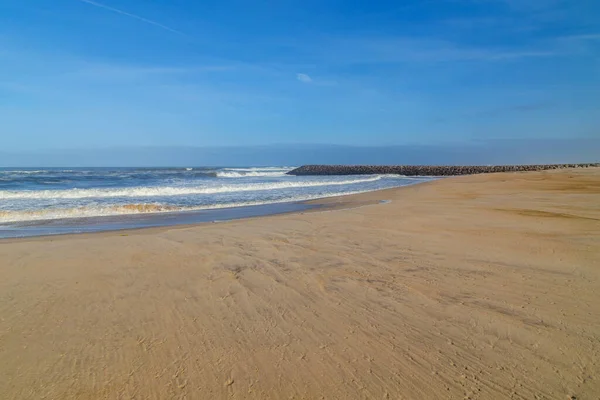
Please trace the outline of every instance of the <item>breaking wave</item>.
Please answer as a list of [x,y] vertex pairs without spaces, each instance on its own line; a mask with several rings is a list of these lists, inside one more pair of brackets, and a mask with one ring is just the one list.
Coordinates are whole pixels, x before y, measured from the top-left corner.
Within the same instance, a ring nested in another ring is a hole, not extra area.
[[216,177],[223,178],[234,178],[257,177],[280,177],[285,176],[287,172],[291,171],[294,168],[290,167],[254,167],[250,168],[224,168],[220,171],[216,172]]
[[204,186],[184,186],[178,187],[172,186],[116,188],[75,189],[55,190],[42,190],[0,191],[0,200],[23,199],[68,199],[134,197],[161,197],[203,194],[209,194],[275,190],[295,188],[348,185],[378,181],[383,177],[379,175],[369,177],[346,180],[324,181],[296,181],[261,183],[255,183],[232,185]]
[[59,173],[69,173],[74,171],[72,170],[0,170],[0,175],[36,175],[40,174]]
[[335,196],[357,194],[366,192],[370,190],[357,190],[359,191],[337,192],[315,195],[309,195],[292,197],[275,200],[235,202],[194,206],[174,206],[162,204],[150,203],[136,203],[119,205],[97,206],[85,206],[69,208],[62,208],[38,210],[8,211],[0,211],[0,223],[9,223],[63,219],[68,219],[143,214],[165,213],[208,210],[262,205],[295,202],[306,201]]
[[220,172],[216,172],[216,177],[221,178],[234,178],[257,177],[278,177],[285,176],[287,171],[283,172],[278,171],[276,172],[258,171],[238,172],[232,171],[224,171]]
[[233,171],[244,172],[263,171],[290,171],[294,169],[296,167],[249,167],[247,168],[223,168],[224,171]]

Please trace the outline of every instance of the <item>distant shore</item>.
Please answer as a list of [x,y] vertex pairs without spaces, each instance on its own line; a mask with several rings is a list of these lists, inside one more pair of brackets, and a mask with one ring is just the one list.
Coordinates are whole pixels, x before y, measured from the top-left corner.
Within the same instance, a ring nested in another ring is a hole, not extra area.
[[308,202],[325,206],[312,211],[209,224],[7,240],[0,241],[0,391],[5,399],[197,399],[366,399],[534,399],[592,399],[600,393],[600,341],[600,242],[600,168],[455,177],[409,186]]
[[299,176],[314,175],[357,175],[380,174],[395,174],[409,176],[448,176],[469,175],[485,173],[518,172],[537,171],[572,168],[577,168],[600,167],[600,163],[581,163],[579,164],[554,164],[532,165],[508,165],[486,166],[458,166],[396,165],[385,166],[375,165],[305,165],[288,172],[286,174]]

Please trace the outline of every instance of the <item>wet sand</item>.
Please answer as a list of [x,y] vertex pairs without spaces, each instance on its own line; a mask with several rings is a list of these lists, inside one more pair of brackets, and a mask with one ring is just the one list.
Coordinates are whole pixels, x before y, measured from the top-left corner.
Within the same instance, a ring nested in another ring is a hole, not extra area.
[[258,218],[214,224],[0,241],[0,392],[5,399],[161,399],[170,398],[345,399],[380,398],[401,399],[489,399],[493,398],[538,399],[598,398],[600,386],[600,168],[466,176],[407,187],[320,201],[342,209]]

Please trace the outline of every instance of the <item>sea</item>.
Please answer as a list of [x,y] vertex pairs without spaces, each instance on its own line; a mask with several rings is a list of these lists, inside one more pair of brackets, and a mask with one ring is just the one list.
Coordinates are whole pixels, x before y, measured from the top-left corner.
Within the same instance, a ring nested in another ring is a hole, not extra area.
[[233,219],[305,210],[315,206],[302,203],[308,200],[359,193],[414,184],[434,179],[430,177],[408,177],[397,175],[299,176],[287,175],[293,166],[266,166],[262,167],[195,167],[173,168],[0,168],[0,238],[19,237],[112,230],[206,222],[216,222]]

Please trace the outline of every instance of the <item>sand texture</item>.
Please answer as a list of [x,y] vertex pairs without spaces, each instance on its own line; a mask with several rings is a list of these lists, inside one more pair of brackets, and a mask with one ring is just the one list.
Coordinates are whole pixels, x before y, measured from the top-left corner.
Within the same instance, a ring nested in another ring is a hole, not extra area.
[[468,176],[337,199],[348,206],[388,199],[392,202],[326,212],[295,214],[196,226],[0,241],[0,398],[5,399],[528,399],[600,399],[600,168]]

